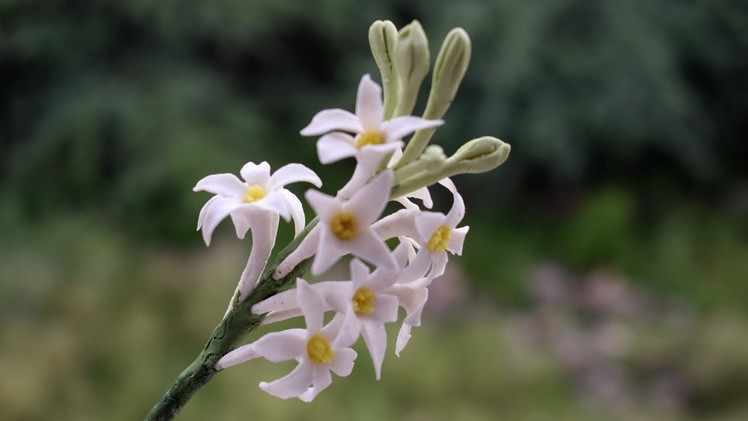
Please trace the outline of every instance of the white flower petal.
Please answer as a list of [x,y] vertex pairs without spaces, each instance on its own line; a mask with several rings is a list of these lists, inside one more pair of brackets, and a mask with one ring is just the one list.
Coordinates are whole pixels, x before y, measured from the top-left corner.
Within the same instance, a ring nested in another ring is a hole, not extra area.
[[451,236],[448,245],[448,250],[456,255],[461,255],[463,247],[464,239],[469,229],[468,225],[460,228],[454,229],[451,232]]
[[407,195],[407,197],[421,200],[425,208],[429,209],[433,206],[433,202],[429,191],[427,187],[423,187],[419,189],[412,192]]
[[414,237],[418,236],[418,231],[416,230],[415,221],[416,216],[420,215],[422,211],[415,209],[402,209],[394,213],[386,216],[373,224],[372,227],[379,237],[383,239],[387,239],[399,236],[405,236]]
[[305,402],[311,402],[319,393],[325,389],[332,383],[332,379],[330,371],[326,366],[315,365],[313,370],[312,381],[313,386],[299,396],[299,399]]
[[276,190],[285,186],[288,184],[299,182],[306,182],[312,184],[317,187],[321,187],[322,182],[318,176],[312,170],[305,166],[297,163],[292,163],[284,166],[275,171],[268,181],[267,186],[267,190]]
[[308,390],[308,387],[312,380],[313,372],[313,364],[307,360],[302,360],[296,367],[296,368],[287,375],[270,383],[262,382],[258,386],[268,393],[280,398],[285,399],[297,397]]
[[236,200],[222,197],[220,199],[215,201],[211,204],[210,208],[206,210],[203,221],[202,229],[203,239],[208,247],[210,244],[213,232],[218,224],[235,209],[238,207]]
[[277,190],[269,193],[262,199],[244,206],[253,206],[271,213],[277,214],[284,218],[287,222],[291,216],[284,196]]
[[336,214],[341,211],[342,206],[340,202],[333,197],[320,192],[316,190],[307,190],[305,197],[309,204],[322,221],[328,221]]
[[329,227],[325,226],[320,231],[319,239],[320,237],[319,245],[316,251],[316,255],[312,265],[311,272],[314,276],[318,276],[326,271],[342,256],[348,253],[348,252],[341,243],[330,231]]
[[428,275],[428,279],[432,280],[444,274],[445,268],[449,258],[447,252],[441,252],[437,253],[433,253],[432,258],[432,262],[431,269]]
[[[248,219],[252,228],[252,249],[246,266],[242,273],[234,297],[238,291],[239,295],[236,302],[242,302],[247,298],[259,279],[263,272],[270,256],[276,240],[279,218],[277,214],[266,212],[255,212],[248,215]],[[235,300],[232,298],[229,309],[234,305]]]
[[281,262],[272,277],[277,280],[282,278],[292,271],[296,266],[304,260],[313,256],[318,250],[321,231],[323,231],[323,224],[318,223],[312,228],[296,249],[292,252]]
[[365,148],[356,152],[356,157],[357,163],[353,174],[348,182],[338,192],[336,196],[339,200],[347,200],[365,185],[369,181],[381,162],[381,153]]
[[420,117],[408,116],[400,116],[387,121],[382,124],[382,131],[386,134],[387,142],[398,140],[418,130],[442,125],[445,121],[441,120],[426,120]]
[[428,250],[427,247],[422,247],[417,253],[414,260],[400,273],[398,280],[398,284],[407,284],[425,276],[432,264],[433,253]]
[[357,354],[353,349],[349,348],[344,348],[336,351],[336,357],[328,367],[338,376],[344,377],[348,376],[352,371]]
[[369,320],[365,320],[362,324],[362,335],[372,358],[374,364],[375,374],[377,380],[381,379],[381,368],[383,361],[386,348],[386,332],[383,323]]
[[356,107],[356,115],[360,120],[363,131],[375,130],[379,130],[383,117],[383,108],[381,92],[379,85],[372,81],[368,74],[362,77],[358,89]]
[[415,219],[415,223],[422,245],[427,243],[437,229],[442,225],[446,225],[446,218],[443,214],[435,212],[424,212]]
[[411,336],[411,326],[407,324],[403,323],[398,333],[398,336],[396,341],[395,354],[399,357],[401,352],[410,340]]
[[288,190],[284,189],[277,190],[283,196],[294,223],[294,236],[298,236],[303,230],[305,226],[305,216],[303,206],[298,197]]
[[238,210],[233,210],[230,214],[233,224],[235,228],[236,234],[239,239],[243,239],[250,228],[251,227],[247,213],[241,210],[241,205],[237,206]]
[[222,196],[228,197],[237,196],[242,196],[246,193],[247,186],[233,174],[225,173],[221,174],[217,174],[209,175],[198,181],[192,191],[205,191]]
[[366,317],[381,322],[393,322],[397,320],[398,316],[399,301],[398,298],[392,295],[384,294],[377,294],[373,313]]
[[350,253],[364,259],[377,266],[390,270],[397,270],[398,266],[390,251],[382,240],[370,229],[361,229],[355,239],[347,242],[346,245]]
[[275,311],[271,312],[262,320],[261,325],[267,325],[294,318],[303,316],[301,309],[295,308],[297,309],[292,309],[280,311]]
[[320,163],[325,164],[336,162],[342,159],[355,156],[358,152],[358,148],[354,145],[354,138],[346,133],[338,132],[332,132],[321,137],[316,144],[318,156]]
[[355,291],[359,288],[368,284],[369,277],[370,273],[368,267],[362,262],[358,259],[353,258],[350,263],[350,274],[352,285],[352,290]]
[[298,278],[297,283],[297,298],[305,319],[307,327],[307,331],[313,334],[320,331],[323,326],[323,320],[324,310],[322,297],[304,280],[302,278]]
[[357,116],[347,111],[340,109],[328,109],[318,112],[313,118],[309,125],[302,129],[300,134],[304,136],[311,136],[323,134],[335,130],[357,133],[363,131],[360,122]]
[[463,219],[465,212],[465,207],[463,198],[458,192],[455,185],[448,177],[439,182],[448,189],[453,194],[453,204],[448,214],[447,213],[445,224],[446,224],[453,228]]
[[265,187],[270,178],[270,167],[268,163],[263,161],[261,164],[255,164],[251,162],[246,163],[240,170],[240,174],[249,186],[257,185]]
[[306,336],[306,330],[302,329],[290,329],[280,332],[272,332],[267,334],[259,339],[253,344],[255,351],[261,356],[271,362],[277,362],[291,360],[306,355],[306,347],[307,343]]
[[199,213],[197,226],[197,230],[200,230],[203,224],[205,216],[214,202],[222,198],[220,197],[222,196],[214,196],[210,199],[209,199],[201,209]]
[[359,220],[359,224],[371,224],[380,216],[386,205],[389,199],[390,192],[393,178],[393,172],[388,169],[383,171],[377,177],[354,194],[351,197],[344,205],[345,210],[355,213]]
[[254,343],[249,343],[251,344],[244,345],[229,352],[222,357],[216,364],[215,369],[220,370],[239,364],[261,356],[255,348]]

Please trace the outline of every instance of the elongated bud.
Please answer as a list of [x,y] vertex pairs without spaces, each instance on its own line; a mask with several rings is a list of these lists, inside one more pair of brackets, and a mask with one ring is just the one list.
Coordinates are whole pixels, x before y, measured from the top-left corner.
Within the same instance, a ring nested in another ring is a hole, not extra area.
[[449,32],[443,44],[435,64],[431,91],[424,118],[433,119],[441,118],[446,112],[455,96],[469,64],[471,53],[471,45],[469,35],[461,28],[456,28]]
[[433,145],[428,147],[419,159],[395,171],[395,186],[392,192],[392,197],[397,198],[425,186],[429,186],[447,177],[465,173],[481,173],[493,170],[506,161],[511,150],[510,145],[496,138],[486,136],[469,141],[450,157],[445,159],[441,149]]
[[[471,45],[469,35],[461,28],[455,28],[449,32],[443,43],[434,67],[431,90],[423,118],[430,119],[439,119],[443,117],[455,96],[469,64],[471,53]],[[416,159],[425,148],[437,128],[430,128],[417,131],[409,142],[400,160],[394,167],[399,168]]]
[[384,118],[389,119],[393,114],[398,102],[398,81],[396,77],[395,61],[394,54],[397,43],[398,33],[394,24],[390,21],[376,21],[369,27],[369,41],[371,50],[376,63],[380,71],[384,93]]
[[447,159],[446,164],[448,171],[456,170],[460,173],[483,173],[494,169],[505,162],[508,157],[511,150],[510,145],[494,137],[485,136],[480,138],[474,139],[466,143],[455,152],[456,153]]
[[428,73],[430,65],[430,55],[427,36],[419,22],[416,19],[399,31],[397,44],[395,50],[395,64],[396,72],[399,83],[399,95],[398,104],[394,116],[410,115],[415,105],[422,82]]

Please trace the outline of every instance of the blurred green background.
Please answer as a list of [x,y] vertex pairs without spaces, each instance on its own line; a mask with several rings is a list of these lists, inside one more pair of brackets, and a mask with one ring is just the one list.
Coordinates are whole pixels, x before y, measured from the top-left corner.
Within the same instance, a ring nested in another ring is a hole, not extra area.
[[290,366],[256,361],[222,372],[188,404],[179,419],[454,419],[744,419],[748,417],[748,91],[748,2],[720,0],[604,1],[567,0],[357,1],[181,0],[1,0],[0,5],[0,321],[0,418],[11,420],[56,419],[139,419],[198,352],[224,309],[250,248],[222,224],[214,245],[206,250],[194,228],[198,211],[208,196],[190,190],[207,173],[237,172],[245,161],[302,162],[320,173],[330,193],[342,184],[353,166],[348,162],[324,168],[316,162],[314,141],[297,133],[320,108],[353,108],[356,86],[362,74],[378,74],[368,51],[367,28],[376,19],[392,19],[399,27],[419,18],[430,38],[433,58],[447,30],[461,25],[473,38],[473,59],[462,89],[434,141],[451,153],[466,139],[493,134],[514,147],[507,163],[488,175],[455,177],[468,205],[466,253],[433,288],[424,323],[400,358],[387,356],[381,382],[375,382],[368,355],[363,351],[352,377],[334,382],[312,405],[266,397],[256,384],[285,374]]

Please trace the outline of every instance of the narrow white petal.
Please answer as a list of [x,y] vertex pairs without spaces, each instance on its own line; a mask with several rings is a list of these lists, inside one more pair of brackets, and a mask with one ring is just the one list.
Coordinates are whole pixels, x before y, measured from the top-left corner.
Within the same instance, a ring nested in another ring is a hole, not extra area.
[[420,117],[408,116],[399,116],[401,117],[396,117],[382,124],[382,129],[385,133],[387,138],[387,142],[398,140],[418,130],[442,125],[445,121],[441,120],[426,120]]
[[399,357],[401,352],[410,340],[411,336],[411,326],[405,323],[403,323],[397,337],[395,350],[395,354]]
[[358,259],[353,258],[350,263],[350,269],[352,285],[353,292],[362,286],[368,285],[369,277],[370,273],[368,267],[362,262]]
[[428,279],[431,280],[435,279],[444,274],[445,269],[448,261],[448,254],[445,252],[438,252],[433,254],[432,261],[431,269],[428,275]]
[[279,168],[270,178],[267,184],[267,189],[273,191],[292,183],[301,182],[305,182],[310,183],[319,188],[322,184],[322,182],[318,176],[312,170],[305,166],[297,163],[291,163]]
[[329,386],[332,382],[331,374],[327,366],[319,365],[315,365],[313,369],[312,382],[313,386],[299,396],[299,399],[305,402],[310,402],[321,392]]
[[233,174],[225,173],[219,174],[209,175],[198,181],[192,191],[205,191],[227,197],[241,197],[245,194],[247,186]]
[[371,320],[364,320],[362,324],[362,335],[372,358],[374,365],[376,379],[380,381],[381,375],[381,368],[383,361],[386,348],[386,332],[383,323]]
[[197,227],[198,232],[201,228],[203,224],[205,217],[205,216],[214,202],[222,198],[220,197],[222,196],[214,196],[210,199],[209,199],[201,209],[199,213]]
[[374,311],[368,318],[382,322],[393,322],[397,320],[398,316],[399,301],[397,297],[387,294],[377,294]]
[[297,281],[297,298],[305,319],[308,333],[309,332],[313,334],[322,330],[323,324],[324,307],[322,297],[304,280],[300,278]]
[[236,234],[239,239],[243,239],[250,228],[251,227],[247,213],[241,209],[241,206],[237,206],[237,209],[231,212],[230,214],[233,224],[235,228]]
[[414,237],[418,236],[415,224],[415,220],[416,216],[421,214],[421,211],[416,209],[402,209],[394,213],[386,216],[373,224],[372,227],[379,237],[383,239],[387,239],[399,236],[404,236]]
[[272,191],[263,198],[245,206],[253,206],[279,215],[287,221],[290,220],[291,216],[285,198],[278,190]]
[[298,358],[306,354],[306,331],[303,329],[290,329],[279,332],[272,332],[267,334],[256,341],[253,345],[256,353],[269,361],[274,362],[285,361]]
[[309,125],[302,129],[300,134],[304,136],[311,136],[323,134],[335,130],[357,133],[363,130],[357,116],[347,111],[340,109],[328,109],[318,112],[313,118]]
[[379,85],[372,81],[368,74],[362,77],[358,89],[356,107],[356,115],[359,119],[362,127],[364,131],[373,130],[379,130],[383,119],[383,108],[381,92]]
[[354,144],[354,138],[346,133],[338,132],[332,132],[321,137],[316,144],[318,156],[320,163],[325,164],[336,162],[342,159],[355,156],[357,154],[358,150]]
[[446,225],[446,216],[443,214],[435,212],[423,212],[415,219],[415,223],[422,245],[427,243],[436,230],[442,225]]
[[342,316],[340,312],[335,316],[341,320],[340,325],[336,332],[330,332],[335,335],[332,343],[335,348],[343,348],[350,347],[359,337],[361,329],[361,320],[349,305],[348,311]]
[[218,371],[259,357],[261,356],[254,347],[254,342],[235,349],[226,354],[217,362],[215,367]]
[[313,364],[307,360],[302,360],[296,367],[296,368],[287,375],[270,383],[264,382],[259,383],[259,387],[268,393],[280,398],[285,399],[297,397],[308,390],[309,385],[312,381],[313,371]]
[[373,155],[367,151],[363,151],[357,155],[357,164],[350,179],[337,193],[336,197],[340,200],[347,200],[364,186],[371,178],[378,165],[379,160],[370,159]]
[[271,312],[262,320],[261,325],[267,325],[294,318],[303,316],[301,309],[295,308],[297,309],[292,309],[280,311],[275,311]]
[[344,243],[337,239],[330,231],[329,227],[325,224],[320,231],[320,237],[319,246],[316,251],[316,255],[312,264],[311,273],[315,276],[320,275],[326,271],[342,256],[348,253],[348,250],[345,248]]
[[455,185],[448,177],[438,182],[447,188],[453,194],[453,204],[448,214],[447,214],[445,223],[453,228],[463,219],[465,212],[464,200],[457,190]]
[[448,246],[449,251],[456,255],[461,255],[463,247],[465,237],[469,229],[468,225],[460,228],[454,229],[451,231],[451,235]]
[[365,229],[360,229],[356,239],[347,242],[346,245],[348,252],[366,260],[375,265],[390,270],[397,270],[398,266],[389,249],[381,239],[377,237],[375,233],[369,228]]
[[425,208],[429,209],[433,206],[433,202],[429,191],[427,187],[423,187],[408,194],[407,197],[421,200]]
[[328,367],[337,375],[341,377],[345,377],[349,375],[352,371],[357,354],[353,349],[349,348],[345,348],[336,350],[336,357],[333,361]]
[[292,252],[281,262],[273,275],[273,279],[281,279],[293,270],[298,264],[314,255],[319,247],[319,241],[322,228],[322,224],[318,224],[312,228],[296,249]]
[[398,280],[398,284],[408,284],[424,276],[425,276],[432,264],[433,253],[429,251],[427,247],[422,247],[416,254],[415,258],[400,274]]
[[277,190],[284,197],[288,210],[289,210],[294,223],[294,236],[298,236],[305,227],[305,216],[303,206],[298,197],[288,190],[284,189]]
[[238,206],[236,200],[225,198],[221,198],[213,202],[210,208],[206,212],[203,220],[202,231],[204,241],[207,246],[209,246],[214,231],[217,225]]
[[344,208],[356,214],[359,219],[359,224],[371,224],[380,216],[386,205],[389,199],[393,175],[392,170],[385,170],[373,180],[351,196],[350,200],[344,204]]
[[249,186],[254,185],[266,186],[266,185],[270,178],[270,166],[266,161],[259,164],[256,164],[249,162],[244,165],[240,171],[241,175]]
[[342,210],[342,203],[333,197],[320,192],[316,190],[307,190],[305,197],[309,204],[322,221],[329,221],[334,215]]

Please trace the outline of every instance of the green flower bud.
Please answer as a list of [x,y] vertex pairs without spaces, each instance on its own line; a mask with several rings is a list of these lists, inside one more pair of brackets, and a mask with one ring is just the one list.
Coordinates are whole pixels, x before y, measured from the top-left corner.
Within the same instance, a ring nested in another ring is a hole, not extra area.
[[458,173],[483,173],[494,169],[505,162],[508,157],[511,150],[510,145],[496,138],[487,136],[471,140],[466,143],[456,151],[454,155],[447,159],[446,164],[447,171]]
[[376,63],[380,71],[384,93],[384,115],[385,119],[390,119],[394,112],[398,102],[398,81],[396,77],[396,73],[394,56],[396,47],[398,34],[395,25],[390,21],[376,21],[369,27],[369,40],[372,53]]
[[[443,43],[434,67],[431,90],[423,118],[428,119],[439,119],[443,117],[454,98],[468,66],[471,54],[471,45],[469,35],[461,28],[456,28],[449,32]],[[394,168],[400,168],[417,158],[425,148],[437,128],[430,128],[417,131],[409,142],[401,158]]]
[[402,28],[398,35],[398,39],[395,49],[395,66],[397,77],[399,81],[399,99],[394,116],[410,115],[415,105],[422,82],[428,73],[430,65],[430,54],[428,46],[428,40],[422,27],[418,21],[414,20],[408,25]]

